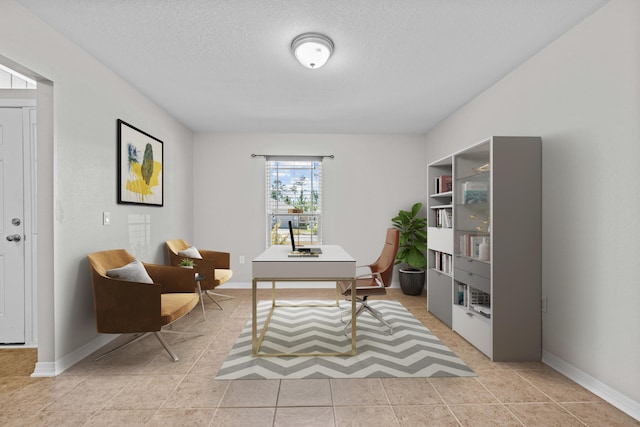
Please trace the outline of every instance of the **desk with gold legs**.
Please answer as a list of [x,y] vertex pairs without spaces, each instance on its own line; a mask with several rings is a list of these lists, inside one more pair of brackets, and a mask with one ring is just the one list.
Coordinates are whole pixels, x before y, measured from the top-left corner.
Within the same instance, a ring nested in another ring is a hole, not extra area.
[[[288,246],[274,245],[253,260],[252,265],[253,274],[252,287],[252,355],[257,356],[323,356],[356,355],[356,298],[351,298],[351,351],[322,353],[318,352],[308,353],[261,353],[260,349],[274,311],[278,307],[290,307],[311,306],[304,304],[278,304],[276,297],[276,282],[336,282],[336,299],[335,304],[323,305],[328,307],[339,306],[340,296],[338,289],[338,282],[349,281],[355,286],[355,260],[340,247],[336,245],[322,245],[322,254],[317,257],[288,257],[290,250]],[[257,282],[271,282],[271,308],[258,336],[257,307]]]

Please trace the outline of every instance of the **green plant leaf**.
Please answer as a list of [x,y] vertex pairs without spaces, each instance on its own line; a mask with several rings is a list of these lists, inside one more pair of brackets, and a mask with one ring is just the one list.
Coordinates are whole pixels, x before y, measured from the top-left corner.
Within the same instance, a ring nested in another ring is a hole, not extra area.
[[399,210],[398,215],[392,218],[392,225],[400,231],[399,248],[396,258],[395,264],[404,263],[408,264],[412,268],[427,268],[427,262],[425,254],[427,247],[427,219],[418,216],[423,204],[419,202],[412,205],[411,211]]

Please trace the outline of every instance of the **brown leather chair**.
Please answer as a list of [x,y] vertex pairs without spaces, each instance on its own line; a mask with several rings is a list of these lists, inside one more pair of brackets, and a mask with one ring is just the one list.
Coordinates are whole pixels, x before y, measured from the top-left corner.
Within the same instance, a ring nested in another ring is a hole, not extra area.
[[115,249],[88,254],[91,270],[97,331],[101,333],[114,334],[134,333],[138,334],[127,342],[99,356],[97,360],[142,338],[152,332],[175,361],[179,359],[160,333],[163,326],[170,325],[191,311],[198,304],[198,296],[194,291],[194,273],[188,270],[162,265],[141,263],[143,267],[141,274],[149,276],[145,278],[133,277],[136,281],[122,279],[124,275],[115,274],[112,270],[131,265],[136,259],[124,249]]
[[[194,263],[193,271],[205,277],[199,281],[201,290],[221,309],[224,309],[217,300],[212,297],[215,296],[230,298],[229,296],[212,292],[214,289],[230,280],[234,273],[230,268],[230,253],[210,250],[200,249],[195,248],[182,239],[166,240],[167,251],[170,265],[174,266],[178,266],[183,258],[193,259]],[[197,253],[193,257],[193,248]],[[202,258],[197,258],[198,254]]]
[[[368,268],[370,272],[358,276],[356,282],[356,289],[355,296],[360,304],[355,315],[358,316],[366,310],[382,323],[389,328],[389,333],[392,334],[393,330],[392,326],[384,320],[381,313],[371,307],[368,303],[368,296],[386,295],[386,287],[390,286],[392,279],[395,260],[399,245],[399,230],[395,228],[387,229],[385,242],[381,254],[376,261],[369,265],[363,266],[359,266],[356,268]],[[348,300],[353,297],[351,285],[351,282],[344,281],[338,283],[341,294],[347,297]],[[351,323],[351,318],[346,324],[345,332]]]

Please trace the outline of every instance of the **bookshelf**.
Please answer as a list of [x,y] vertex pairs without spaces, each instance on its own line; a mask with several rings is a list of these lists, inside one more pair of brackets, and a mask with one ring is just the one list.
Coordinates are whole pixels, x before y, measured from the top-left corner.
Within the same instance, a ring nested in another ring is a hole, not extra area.
[[[439,177],[449,174],[452,178],[451,192],[446,195],[430,191],[428,203],[430,217],[429,240],[428,309],[456,332],[494,361],[539,361],[541,357],[541,143],[540,137],[499,137],[495,136],[428,165],[428,172],[431,188],[435,189]],[[442,210],[451,210],[451,229],[448,222],[438,222]],[[451,256],[450,264],[442,264],[441,252]]]
[[453,243],[454,239],[453,228],[453,212],[454,202],[453,179],[453,157],[449,156],[429,164],[427,173],[429,197],[427,201],[428,219],[428,256],[429,267],[427,273],[427,280],[428,310],[433,313],[451,328],[452,326],[452,309],[451,305],[453,272]]

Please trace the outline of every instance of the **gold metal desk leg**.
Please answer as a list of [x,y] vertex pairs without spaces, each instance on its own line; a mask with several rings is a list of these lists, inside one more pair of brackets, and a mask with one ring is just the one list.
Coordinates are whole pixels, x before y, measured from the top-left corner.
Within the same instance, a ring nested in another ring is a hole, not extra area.
[[356,336],[356,302],[357,298],[355,296],[356,281],[355,279],[351,281],[351,298],[352,308],[351,306],[352,314],[351,324],[352,344],[352,350],[351,355],[355,355],[357,351],[356,346],[357,337]]
[[257,331],[257,282],[254,278],[252,281],[252,355],[256,356],[258,352]]

